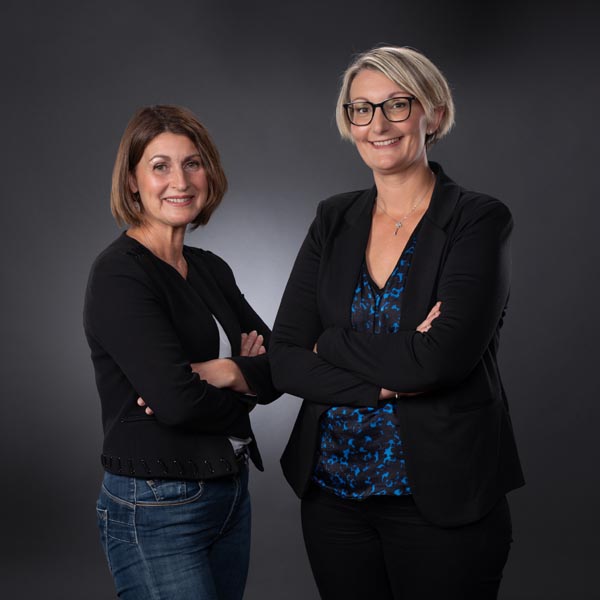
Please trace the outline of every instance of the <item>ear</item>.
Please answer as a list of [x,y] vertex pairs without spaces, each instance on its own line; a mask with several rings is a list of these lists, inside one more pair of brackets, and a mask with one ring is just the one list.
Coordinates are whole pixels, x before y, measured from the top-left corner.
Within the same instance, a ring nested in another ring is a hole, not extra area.
[[137,185],[137,181],[135,175],[131,173],[129,173],[128,178],[129,187],[132,193],[136,194],[139,190],[139,189]]
[[439,127],[445,113],[445,109],[443,107],[439,107],[434,109],[433,120],[428,124],[427,131],[429,135],[430,135],[436,132]]

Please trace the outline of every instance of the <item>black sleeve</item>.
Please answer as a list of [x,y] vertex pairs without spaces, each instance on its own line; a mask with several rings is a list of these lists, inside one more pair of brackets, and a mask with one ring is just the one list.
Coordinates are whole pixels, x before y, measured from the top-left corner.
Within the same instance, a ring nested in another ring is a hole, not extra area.
[[226,262],[212,253],[206,252],[214,262],[218,280],[224,283],[223,289],[238,317],[241,331],[245,333],[255,330],[264,337],[264,344],[268,354],[252,357],[235,356],[230,359],[237,364],[249,387],[257,395],[249,399],[250,404],[267,404],[277,399],[281,394],[275,388],[272,381],[269,357],[269,347],[271,331],[247,301],[237,286],[233,272]]
[[87,335],[92,337],[115,362],[135,390],[152,409],[157,420],[167,426],[182,426],[203,432],[247,436],[249,431],[248,408],[240,399],[240,395],[230,390],[217,388],[200,379],[197,374],[193,373],[165,309],[160,292],[130,255],[112,255],[94,265],[88,286],[85,311],[85,326]]
[[[481,206],[456,233],[440,276],[436,298],[442,302],[441,313],[427,334],[410,331],[376,335],[356,332],[346,329],[332,327],[323,332],[318,341],[318,353],[330,363],[348,369],[374,384],[399,392],[420,392],[453,385],[462,381],[476,365],[491,342],[502,318],[509,292],[510,266],[509,240],[512,229],[512,219],[508,207],[497,201]],[[418,277],[416,272],[408,275]]]
[[368,382],[348,370],[334,365],[313,352],[313,347],[323,330],[317,306],[317,296],[318,276],[322,246],[320,224],[321,204],[317,215],[300,249],[283,295],[274,326],[270,351],[271,365],[275,386],[279,389],[313,402],[330,405],[377,406],[380,387]]

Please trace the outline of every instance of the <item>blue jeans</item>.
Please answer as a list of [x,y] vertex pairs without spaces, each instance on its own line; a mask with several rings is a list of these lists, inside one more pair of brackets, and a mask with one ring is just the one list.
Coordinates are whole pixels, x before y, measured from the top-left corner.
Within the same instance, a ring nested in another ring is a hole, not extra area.
[[248,466],[242,463],[240,473],[234,476],[205,481],[147,480],[105,473],[104,479],[97,505],[97,512],[101,540],[119,597],[132,600],[238,600],[242,598],[248,571],[250,543],[250,499],[248,491]]

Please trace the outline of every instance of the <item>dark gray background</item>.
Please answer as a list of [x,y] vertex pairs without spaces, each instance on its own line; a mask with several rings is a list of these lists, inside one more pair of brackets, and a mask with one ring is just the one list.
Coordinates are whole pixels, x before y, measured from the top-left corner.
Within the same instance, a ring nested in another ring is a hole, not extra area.
[[[1,9],[2,141],[2,359],[1,363],[2,579],[0,592],[4,598],[103,599],[112,597],[112,584],[97,542],[94,505],[99,481],[100,415],[88,350],[81,328],[82,299],[88,270],[95,255],[119,233],[109,214],[110,175],[119,137],[136,107],[161,102],[187,105],[203,119],[219,145],[231,188],[209,226],[190,235],[187,243],[212,249],[229,261],[246,296],[271,325],[292,262],[319,200],[331,194],[370,185],[370,176],[350,145],[339,141],[333,118],[338,80],[353,53],[381,42],[410,45],[423,51],[444,71],[453,88],[458,111],[456,129],[430,154],[461,184],[501,197],[511,208],[515,219],[513,301],[503,335],[502,366],[529,485],[510,495],[516,540],[506,572],[502,599],[597,599],[599,493],[596,434],[598,424],[597,355],[593,343],[597,330],[598,203],[595,187],[599,100],[598,61],[598,10],[573,2],[547,4],[356,0],[311,3],[150,0],[124,2],[4,2]],[[254,536],[247,599],[311,599],[317,597],[302,544],[297,501],[283,479],[277,463],[300,402],[287,395],[272,406],[255,410],[252,418],[268,470],[252,473]]]

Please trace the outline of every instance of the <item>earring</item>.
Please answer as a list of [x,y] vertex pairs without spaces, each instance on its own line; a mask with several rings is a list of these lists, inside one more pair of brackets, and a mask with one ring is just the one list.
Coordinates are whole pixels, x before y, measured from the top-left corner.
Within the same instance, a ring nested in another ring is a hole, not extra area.
[[140,201],[139,203],[140,197],[139,192],[135,192],[133,195],[135,199],[133,202],[133,206],[134,208],[137,212],[141,212],[141,206]]

